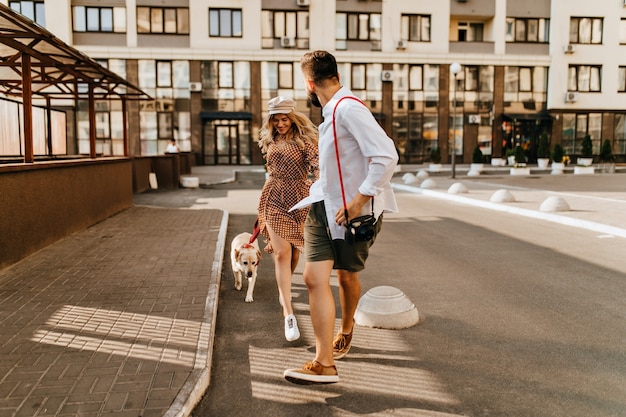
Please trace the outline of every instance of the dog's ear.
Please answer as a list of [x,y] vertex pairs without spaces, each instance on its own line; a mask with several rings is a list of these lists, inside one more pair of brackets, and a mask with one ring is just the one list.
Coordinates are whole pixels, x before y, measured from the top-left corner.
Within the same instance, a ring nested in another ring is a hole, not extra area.
[[235,259],[239,260],[240,256],[240,251],[237,249],[234,250]]
[[257,257],[257,264],[260,263],[261,258],[262,260],[262,255],[260,251],[258,250],[256,251]]

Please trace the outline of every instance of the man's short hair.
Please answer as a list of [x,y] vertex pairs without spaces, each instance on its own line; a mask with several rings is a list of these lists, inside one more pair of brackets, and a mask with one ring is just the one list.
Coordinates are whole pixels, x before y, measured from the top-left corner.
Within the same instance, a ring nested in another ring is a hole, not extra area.
[[301,69],[304,74],[312,79],[317,86],[325,81],[335,78],[338,79],[338,69],[335,57],[329,52],[321,50],[307,52],[301,59]]

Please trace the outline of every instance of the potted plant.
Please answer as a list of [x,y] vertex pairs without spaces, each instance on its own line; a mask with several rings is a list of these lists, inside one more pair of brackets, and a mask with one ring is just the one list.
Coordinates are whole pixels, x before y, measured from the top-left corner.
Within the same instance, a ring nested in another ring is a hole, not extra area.
[[574,169],[574,174],[593,174],[595,170],[592,165],[593,161],[592,154],[592,150],[593,146],[591,136],[589,135],[585,135],[582,142],[582,147],[581,156],[577,158],[577,165]]
[[510,148],[506,150],[505,157],[506,155],[508,165],[513,166],[515,163],[515,150],[514,148]]
[[472,157],[472,161],[468,175],[480,175],[483,169],[484,165],[483,166],[484,160],[483,153],[478,145],[476,145],[473,151]]
[[524,150],[521,145],[517,145],[515,149],[515,154],[514,152],[515,160],[515,166],[518,167],[525,167],[526,165],[526,159],[525,155]]
[[561,144],[556,143],[553,150],[552,157],[551,174],[562,174],[564,169],[564,164],[563,162],[564,152]]
[[592,150],[593,148],[591,136],[587,134],[583,137],[582,146],[581,157],[577,158],[577,165],[584,166],[591,166],[593,161],[592,156]]
[[615,166],[614,165],[614,156],[612,153],[611,139],[605,139],[601,147],[599,158],[602,163],[602,171],[608,173],[614,173]]
[[548,137],[546,133],[542,133],[540,136],[537,149],[537,157],[538,167],[542,169],[546,169],[548,167],[550,154],[549,144]]
[[429,153],[431,162],[429,167],[429,171],[434,172],[441,172],[442,170],[441,159],[442,159],[441,155],[441,151],[439,147],[437,146],[438,147],[433,147],[431,148]]
[[511,168],[510,173],[512,175],[530,175],[530,169],[526,165],[526,159],[525,155],[524,150],[520,145],[516,145],[514,157],[515,157],[515,163],[513,168]]

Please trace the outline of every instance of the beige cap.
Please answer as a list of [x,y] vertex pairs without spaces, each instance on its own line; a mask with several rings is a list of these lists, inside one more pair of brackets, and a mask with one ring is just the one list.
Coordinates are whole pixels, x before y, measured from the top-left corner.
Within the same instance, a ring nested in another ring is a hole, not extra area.
[[269,109],[269,115],[278,114],[287,114],[295,111],[296,105],[295,101],[289,98],[282,96],[278,96],[268,101]]

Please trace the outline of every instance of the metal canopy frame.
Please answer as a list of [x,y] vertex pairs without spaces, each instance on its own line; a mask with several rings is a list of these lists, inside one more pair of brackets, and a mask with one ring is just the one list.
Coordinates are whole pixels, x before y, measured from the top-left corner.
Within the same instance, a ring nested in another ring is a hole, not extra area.
[[[151,99],[143,91],[123,78],[104,67],[88,56],[63,42],[48,31],[27,18],[0,3],[0,92],[6,95],[22,96],[24,91],[24,78],[30,74],[31,90],[32,95],[51,98],[88,99],[90,94],[89,89],[93,89],[92,95],[96,99],[122,98],[131,99]],[[24,72],[25,56],[30,57],[30,73]]]
[[34,22],[0,3],[0,95],[21,97],[24,108],[24,135],[25,139],[24,156],[25,162],[34,162],[32,139],[32,97],[45,98],[49,108],[51,99],[89,100],[90,148],[90,158],[96,158],[95,100],[114,99],[122,100],[124,123],[124,142],[125,156],[129,156],[126,124],[126,100],[151,100],[150,96],[128,81],[104,67],[88,56],[63,42],[51,33]]

